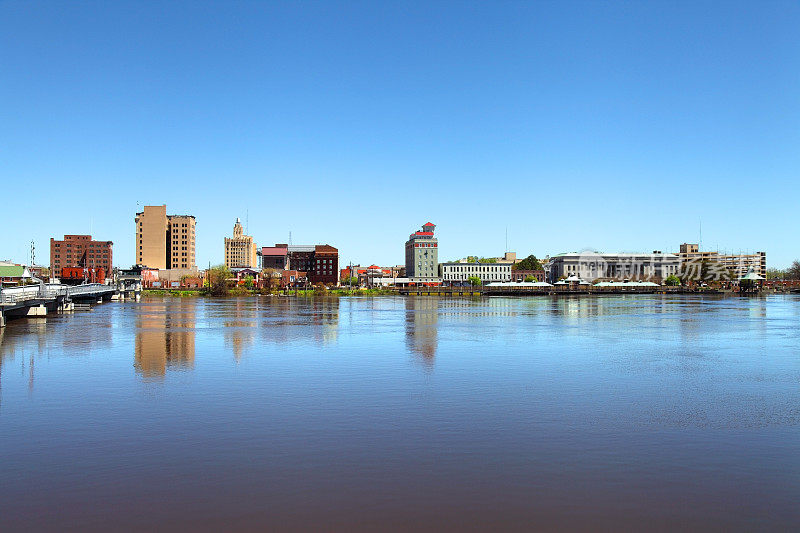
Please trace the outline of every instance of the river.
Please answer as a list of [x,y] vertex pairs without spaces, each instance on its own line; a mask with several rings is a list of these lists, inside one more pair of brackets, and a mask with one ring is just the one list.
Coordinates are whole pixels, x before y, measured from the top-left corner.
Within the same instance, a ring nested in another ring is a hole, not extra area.
[[261,297],[220,299],[172,298],[102,304],[91,311],[9,322],[0,337],[0,531],[166,531],[585,530],[797,530],[800,520],[800,295],[753,298],[630,295],[574,298],[535,297],[470,299],[425,297],[325,298]]

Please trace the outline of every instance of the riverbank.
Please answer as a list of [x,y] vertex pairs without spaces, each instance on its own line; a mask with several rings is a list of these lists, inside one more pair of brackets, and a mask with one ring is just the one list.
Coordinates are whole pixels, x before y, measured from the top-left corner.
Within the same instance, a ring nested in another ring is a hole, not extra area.
[[304,289],[280,291],[276,290],[271,291],[267,290],[251,290],[238,288],[230,291],[226,294],[222,295],[213,295],[204,291],[198,290],[163,289],[147,289],[142,291],[142,296],[162,296],[185,297],[238,297],[261,296],[294,296],[303,297],[326,296],[373,296],[396,295],[399,293],[395,290],[387,289],[332,289],[328,290],[310,289]]

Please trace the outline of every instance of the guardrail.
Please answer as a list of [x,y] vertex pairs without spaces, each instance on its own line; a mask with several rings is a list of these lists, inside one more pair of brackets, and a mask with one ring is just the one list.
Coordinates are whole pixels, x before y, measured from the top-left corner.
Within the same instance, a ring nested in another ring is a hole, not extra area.
[[17,304],[32,300],[52,300],[62,297],[69,297],[87,295],[102,295],[116,292],[116,288],[110,285],[96,284],[90,284],[74,286],[70,286],[57,284],[42,284],[38,285],[33,285],[0,289],[0,304],[9,305]]

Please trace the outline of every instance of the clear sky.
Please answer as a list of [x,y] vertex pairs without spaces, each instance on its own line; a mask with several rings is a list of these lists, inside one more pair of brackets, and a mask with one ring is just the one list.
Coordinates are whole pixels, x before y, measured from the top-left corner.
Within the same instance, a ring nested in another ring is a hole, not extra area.
[[800,2],[361,2],[0,2],[0,258],[27,262],[31,239],[37,243],[37,262],[48,264],[49,237],[91,232],[98,239],[114,241],[115,265],[128,267],[134,260],[134,214],[142,205],[167,204],[169,213],[196,215],[198,264],[219,263],[236,217],[246,220],[259,245],[287,242],[290,230],[295,244],[329,243],[340,248],[342,262],[397,264],[404,262],[404,240],[427,220],[437,224],[441,260],[503,254],[507,229],[510,250],[540,256],[589,248],[605,251],[676,251],[680,242],[697,242],[701,220],[704,247],[732,251],[766,251],[769,267],[784,267],[800,256],[797,215],[800,204]]

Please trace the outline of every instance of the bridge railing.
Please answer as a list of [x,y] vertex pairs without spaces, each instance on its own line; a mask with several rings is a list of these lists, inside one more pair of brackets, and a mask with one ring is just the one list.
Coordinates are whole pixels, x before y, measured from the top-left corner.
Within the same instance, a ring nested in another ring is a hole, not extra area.
[[101,295],[115,292],[116,288],[110,285],[96,284],[90,284],[74,286],[70,286],[57,284],[48,284],[46,285],[33,285],[0,289],[0,304],[11,305],[33,300],[52,300],[61,297],[67,297],[87,295]]

